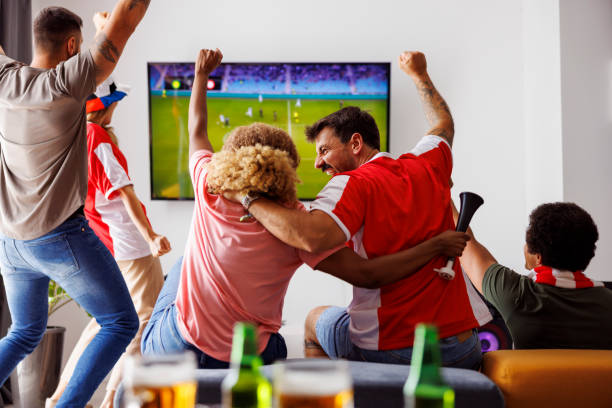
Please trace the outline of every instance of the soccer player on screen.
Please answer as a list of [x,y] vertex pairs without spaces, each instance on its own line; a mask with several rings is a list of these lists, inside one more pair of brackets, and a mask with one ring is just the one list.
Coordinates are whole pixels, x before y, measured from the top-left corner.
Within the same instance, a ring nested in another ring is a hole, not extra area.
[[[371,259],[394,253],[417,244],[443,231],[454,228],[450,197],[450,182],[452,167],[451,147],[454,134],[453,120],[447,105],[434,86],[428,74],[425,56],[419,52],[404,52],[399,58],[399,66],[415,83],[431,128],[413,150],[395,159],[380,150],[379,132],[373,116],[355,107],[346,107],[320,120],[306,130],[308,141],[315,142],[317,154],[315,166],[333,177],[320,193],[308,213],[292,210],[264,198],[250,197],[248,211],[275,236],[289,245],[312,252],[321,252],[346,242],[360,256]],[[433,270],[444,265],[447,259],[436,257],[407,278],[377,289],[354,288],[352,301],[348,308],[325,306],[313,309],[305,321],[305,352],[307,356],[326,355],[333,358],[409,364],[411,356],[415,325],[420,322],[431,322],[439,327],[443,364],[466,368],[478,368],[481,360],[480,343],[475,329],[490,320],[491,316],[471,285],[467,284],[456,262],[457,279],[450,281],[442,279]],[[227,194],[232,200],[244,200],[244,194]]]

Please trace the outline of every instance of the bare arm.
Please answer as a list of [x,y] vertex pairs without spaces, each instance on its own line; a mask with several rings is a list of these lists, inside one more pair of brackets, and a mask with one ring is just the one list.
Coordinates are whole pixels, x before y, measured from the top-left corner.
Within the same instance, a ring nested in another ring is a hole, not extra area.
[[146,13],[150,0],[119,0],[116,5],[110,16],[106,13],[97,13],[94,17],[94,22],[98,31],[95,38],[91,51],[96,69],[96,83],[99,84],[105,80],[113,71],[119,59],[128,40]]
[[[323,212],[316,210],[309,213],[284,207],[270,200],[262,198],[253,202],[249,209],[250,213],[272,234],[285,243],[296,248],[316,253],[337,247],[347,240],[345,234],[331,217]],[[239,192],[233,197],[229,197],[227,192],[226,197],[235,201],[240,201],[242,197]]]
[[131,219],[143,237],[149,245],[152,255],[159,256],[166,254],[172,249],[167,238],[154,232],[145,214],[141,204],[132,186],[131,185],[118,189],[120,197]]
[[452,146],[454,135],[454,123],[449,109],[446,103],[434,86],[427,72],[427,64],[424,54],[417,52],[405,52],[400,55],[399,60],[400,68],[412,78],[416,86],[422,102],[425,111],[426,117],[431,127],[428,134],[434,134],[446,139],[448,143]]
[[374,289],[396,282],[411,275],[436,256],[442,255],[452,257],[460,256],[469,238],[467,234],[448,230],[412,248],[397,253],[368,260],[361,257],[349,248],[343,248],[322,261],[315,268],[330,274],[358,287]]
[[6,55],[1,45],[0,46],[0,55]]
[[190,143],[189,144],[189,157],[196,151],[205,149],[213,152],[213,148],[208,138],[207,129],[207,84],[209,75],[221,62],[223,56],[219,49],[213,50],[203,49],[199,52],[195,67],[195,76],[189,106],[188,126]]
[[[485,273],[489,267],[497,262],[496,260],[488,250],[476,240],[470,227],[468,228],[467,233],[470,237],[470,241],[468,242],[463,254],[460,258],[460,262],[463,269],[478,291],[482,293],[482,284]],[[452,204],[454,220],[456,224],[458,217],[458,213],[454,203]]]

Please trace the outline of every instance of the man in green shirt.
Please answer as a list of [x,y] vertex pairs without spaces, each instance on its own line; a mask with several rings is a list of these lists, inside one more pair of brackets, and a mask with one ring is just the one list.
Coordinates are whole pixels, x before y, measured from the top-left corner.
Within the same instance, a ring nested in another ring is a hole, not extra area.
[[531,271],[529,275],[521,275],[499,264],[486,248],[474,238],[472,231],[467,232],[472,236],[461,258],[461,265],[474,285],[500,312],[512,336],[515,349],[560,348],[587,349],[612,349],[612,292],[603,285],[586,277],[583,273],[595,253],[598,230],[591,216],[576,204],[559,202],[540,205],[530,215],[524,252],[526,269]]

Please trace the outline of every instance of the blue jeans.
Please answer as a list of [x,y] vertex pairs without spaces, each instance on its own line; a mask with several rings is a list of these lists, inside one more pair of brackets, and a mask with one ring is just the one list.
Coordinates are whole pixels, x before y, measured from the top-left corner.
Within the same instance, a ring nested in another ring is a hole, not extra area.
[[[316,333],[319,343],[330,358],[345,358],[349,360],[410,365],[412,356],[412,347],[392,350],[372,350],[362,349],[352,343],[349,334],[350,317],[344,308],[333,306],[323,311],[316,324]],[[478,370],[482,361],[481,344],[477,333],[474,329],[471,336],[462,342],[455,336],[450,336],[439,340],[442,361],[442,365],[446,367],[464,368]]]
[[98,386],[114,365],[138,330],[139,321],[127,288],[120,271],[112,255],[90,228],[85,217],[79,216],[69,219],[52,231],[36,239],[23,241],[0,236],[0,268],[4,281],[12,322],[9,333],[0,341],[0,383],[4,383],[18,363],[38,345],[46,329],[48,314],[48,294],[49,280],[53,279],[82,307],[96,319],[102,328],[82,354],[66,389],[56,407],[84,407]]
[[[185,340],[177,327],[176,310],[176,300],[181,272],[182,258],[180,258],[168,274],[155,306],[148,324],[143,331],[141,347],[142,354],[160,354],[177,353],[189,350],[195,353],[199,368],[228,368],[230,363],[213,358]],[[287,349],[283,337],[278,333],[272,333],[266,347],[261,356],[264,364],[270,364],[276,360],[287,358]]]

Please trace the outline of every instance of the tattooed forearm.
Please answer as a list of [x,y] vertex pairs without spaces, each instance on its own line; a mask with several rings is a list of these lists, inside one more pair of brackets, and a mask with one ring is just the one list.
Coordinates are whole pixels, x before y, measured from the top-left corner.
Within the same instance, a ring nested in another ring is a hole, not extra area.
[[149,4],[150,4],[150,0],[131,0],[131,1],[128,7],[128,11],[129,9],[130,11],[135,7],[140,4],[143,4],[145,7],[145,9],[148,8]]
[[454,135],[454,127],[452,117],[448,106],[444,100],[440,95],[429,78],[419,80],[416,85],[423,104],[427,120],[433,128],[428,133],[435,134],[446,139],[451,143]]
[[104,32],[102,32],[97,35],[95,40],[96,44],[96,48],[99,53],[108,61],[112,63],[116,63],[120,55],[119,51],[113,43],[113,42],[109,40]]

